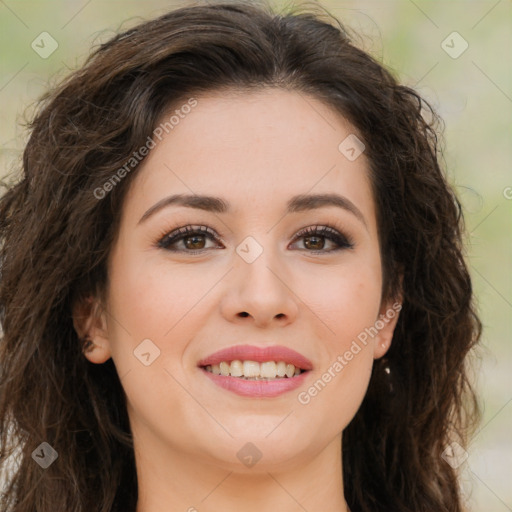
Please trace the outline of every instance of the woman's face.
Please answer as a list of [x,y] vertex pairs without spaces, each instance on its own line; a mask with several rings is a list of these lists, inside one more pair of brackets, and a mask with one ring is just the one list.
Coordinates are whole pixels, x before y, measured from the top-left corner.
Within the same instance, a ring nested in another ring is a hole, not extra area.
[[[321,457],[338,457],[341,432],[352,419],[365,395],[374,360],[387,351],[397,315],[391,303],[381,304],[382,277],[375,209],[368,174],[368,163],[349,123],[313,97],[280,90],[268,90],[244,95],[224,94],[198,96],[195,107],[181,109],[179,118],[155,144],[132,183],[124,203],[119,234],[110,256],[106,313],[90,331],[98,348],[87,356],[98,364],[112,356],[127,397],[127,406],[138,456],[162,463],[171,459],[194,460],[240,471],[260,469],[293,468]],[[292,363],[306,371],[298,376],[249,381],[239,373],[271,375],[293,372]],[[179,228],[190,230],[174,237]],[[231,371],[236,376],[214,375]],[[168,199],[180,195],[180,202]]]

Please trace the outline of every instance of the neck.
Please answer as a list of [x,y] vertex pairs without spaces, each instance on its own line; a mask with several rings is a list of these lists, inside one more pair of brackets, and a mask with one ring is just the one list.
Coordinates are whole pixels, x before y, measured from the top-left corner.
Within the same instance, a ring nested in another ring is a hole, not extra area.
[[282,512],[296,512],[300,510],[324,510],[350,512],[344,500],[341,453],[341,433],[325,447],[322,452],[309,460],[305,458],[292,468],[278,469],[265,464],[263,459],[250,468],[203,460],[175,450],[166,450],[159,446],[144,445],[144,450],[138,450],[134,438],[138,481],[138,502],[136,512],[166,512],[177,510],[189,512],[215,512],[219,510],[226,512],[260,512],[264,510],[278,509]]

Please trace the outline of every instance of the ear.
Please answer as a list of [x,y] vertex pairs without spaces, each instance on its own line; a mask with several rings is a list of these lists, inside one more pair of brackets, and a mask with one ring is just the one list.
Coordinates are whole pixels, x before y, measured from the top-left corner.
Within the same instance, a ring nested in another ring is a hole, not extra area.
[[91,363],[101,364],[107,361],[111,356],[110,345],[108,336],[107,319],[106,311],[97,298],[91,297],[79,299],[74,303],[72,310],[73,324],[80,340],[86,339],[90,342],[84,346],[84,355]]
[[394,332],[398,319],[401,308],[402,310],[401,298],[395,301],[391,300],[383,303],[379,312],[379,317],[375,323],[375,327],[378,331],[378,332],[374,339],[374,360],[383,357],[390,348]]

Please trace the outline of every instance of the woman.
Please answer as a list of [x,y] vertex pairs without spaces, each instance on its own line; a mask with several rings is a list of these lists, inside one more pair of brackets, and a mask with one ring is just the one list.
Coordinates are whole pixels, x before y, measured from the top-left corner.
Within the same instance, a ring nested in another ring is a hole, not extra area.
[[[2,460],[18,449],[18,463],[3,494],[2,509],[14,512],[220,510],[462,512],[455,460],[480,416],[476,397],[467,378],[466,357],[479,338],[481,326],[473,305],[471,282],[462,253],[462,211],[440,167],[434,112],[413,90],[401,85],[368,54],[354,47],[343,27],[313,11],[281,14],[246,3],[218,4],[180,8],[119,35],[97,49],[84,66],[44,98],[24,153],[21,179],[0,198],[2,362],[0,410]],[[421,116],[428,109],[431,122]]]

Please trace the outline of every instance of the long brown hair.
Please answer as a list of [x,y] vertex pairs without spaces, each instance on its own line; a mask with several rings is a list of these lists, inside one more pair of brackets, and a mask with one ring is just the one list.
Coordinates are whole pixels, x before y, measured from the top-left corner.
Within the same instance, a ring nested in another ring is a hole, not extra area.
[[[12,451],[18,454],[0,503],[4,512],[47,512],[134,511],[137,499],[137,476],[124,392],[111,359],[101,366],[89,363],[83,356],[71,313],[74,302],[102,292],[107,282],[106,262],[116,234],[125,191],[138,170],[136,165],[101,200],[95,194],[147,140],[164,112],[184,99],[209,91],[228,89],[248,91],[272,86],[315,96],[350,121],[364,140],[376,207],[384,275],[383,298],[397,295],[402,280],[403,306],[390,350],[384,359],[376,360],[367,394],[356,416],[343,432],[343,475],[346,500],[353,512],[459,512],[463,510],[456,472],[443,458],[443,452],[454,439],[463,447],[480,418],[479,403],[468,379],[467,356],[480,337],[481,325],[475,311],[470,277],[463,256],[463,221],[461,208],[440,167],[439,120],[428,104],[412,89],[402,85],[372,57],[356,47],[342,25],[319,8],[297,6],[280,15],[264,4],[212,3],[177,9],[118,35],[96,49],[84,65],[42,99],[23,156],[22,172],[0,198],[0,319],[4,330],[0,345],[0,454],[3,467]],[[58,453],[58,461],[43,470],[31,455],[45,441]]]

